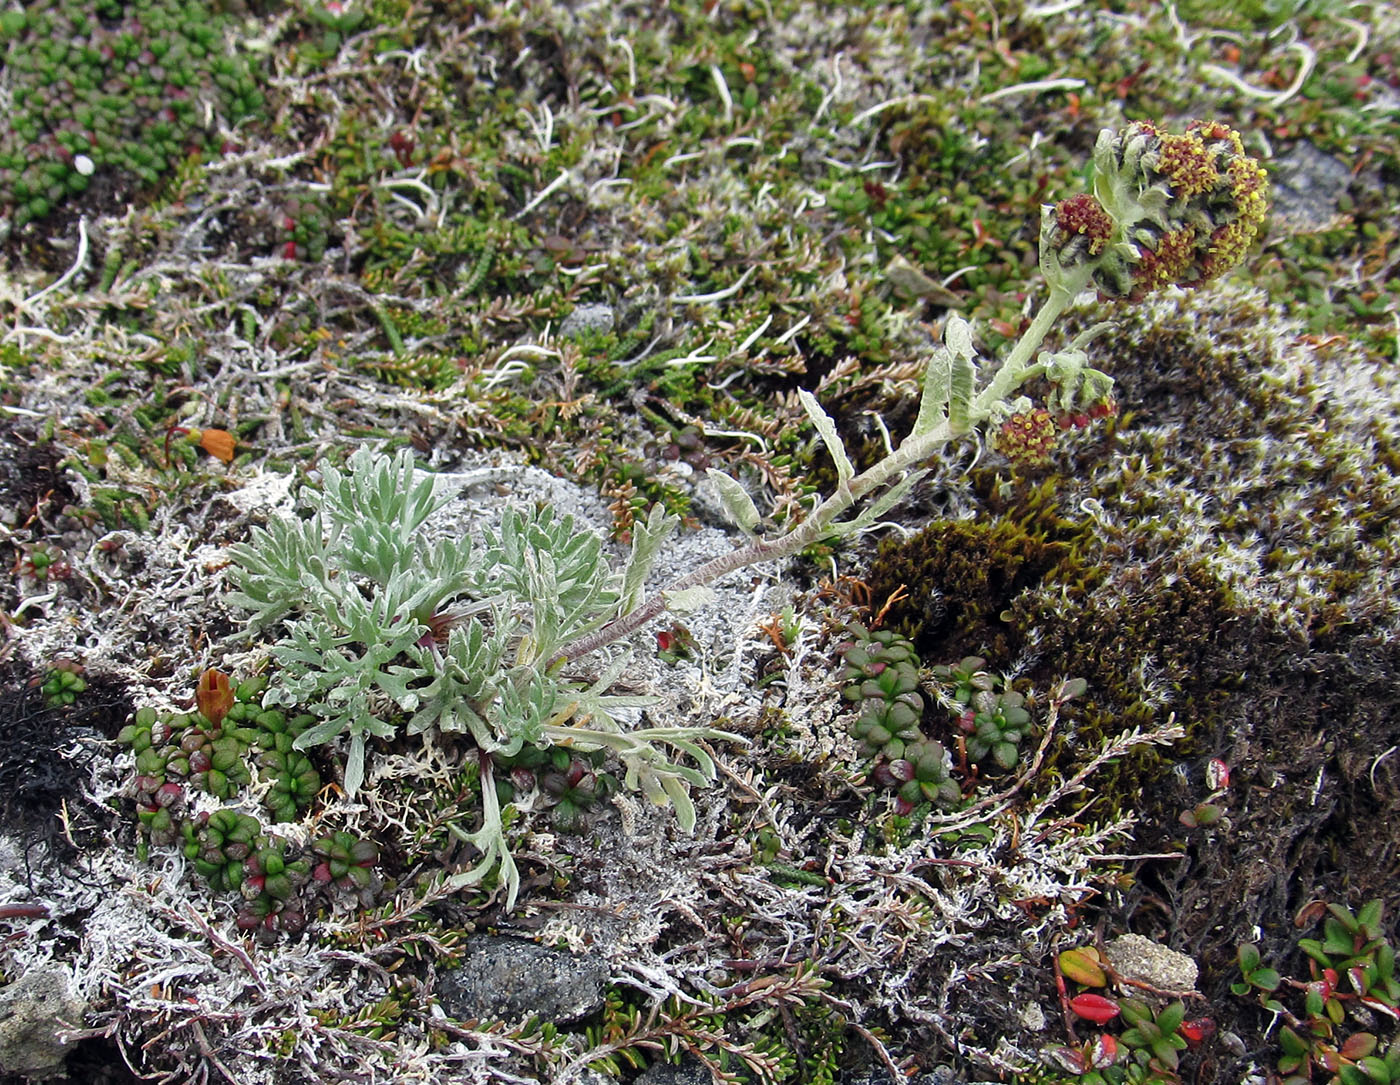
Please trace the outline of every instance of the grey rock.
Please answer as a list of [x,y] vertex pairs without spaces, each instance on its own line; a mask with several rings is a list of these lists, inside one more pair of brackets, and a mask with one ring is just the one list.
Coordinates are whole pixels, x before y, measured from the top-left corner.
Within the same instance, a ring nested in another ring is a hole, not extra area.
[[634,1085],[711,1085],[713,1077],[703,1063],[692,1056],[686,1054],[678,1064],[659,1062],[650,1067],[636,1079]]
[[38,1080],[59,1075],[63,1070],[63,1061],[71,1048],[59,1038],[59,1032],[81,1027],[86,1004],[73,993],[69,976],[60,966],[50,966],[26,973],[13,983],[0,990],[0,1072]]
[[435,991],[444,1012],[460,1020],[519,1020],[535,1016],[545,1021],[564,1022],[585,1016],[600,1007],[610,968],[602,957],[577,955],[516,938],[493,935],[478,935],[466,940],[467,956],[464,963],[440,976]]
[[1350,170],[1346,163],[1324,153],[1308,142],[1302,140],[1288,154],[1268,163],[1272,219],[1295,232],[1310,233],[1326,229],[1335,222],[1339,214],[1338,197],[1348,189],[1352,179]]
[[1128,979],[1148,984],[1158,989],[1170,991],[1194,991],[1199,969],[1191,957],[1158,944],[1140,935],[1127,933],[1107,944],[1105,949],[1109,962],[1118,973]]
[[558,334],[562,338],[575,338],[583,334],[594,332],[606,333],[613,330],[615,323],[615,314],[613,308],[606,304],[585,304],[577,307],[565,317],[561,323]]
[[[873,1065],[857,1071],[843,1071],[839,1079],[840,1085],[894,1085],[894,1080],[887,1068],[882,1065]],[[965,1079],[950,1067],[939,1066],[925,1070],[912,1079],[911,1085],[965,1085]]]

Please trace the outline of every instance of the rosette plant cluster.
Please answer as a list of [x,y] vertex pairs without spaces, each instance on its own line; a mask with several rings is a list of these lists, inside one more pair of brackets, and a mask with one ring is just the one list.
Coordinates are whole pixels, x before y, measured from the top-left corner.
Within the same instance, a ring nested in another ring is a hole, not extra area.
[[968,762],[979,763],[990,757],[1003,770],[1011,770],[1019,759],[1019,744],[1029,732],[1031,719],[1024,696],[1008,688],[1005,680],[984,670],[986,660],[979,657],[966,657],[957,664],[933,667],[933,675],[952,686],[948,699],[958,722],[960,750]]
[[375,843],[340,831],[316,839],[307,850],[267,830],[258,818],[231,805],[196,810],[195,790],[227,803],[256,781],[263,805],[276,823],[291,822],[308,810],[322,789],[319,772],[304,755],[292,749],[292,740],[316,719],[310,715],[288,716],[257,704],[268,684],[262,679],[248,680],[235,688],[221,671],[207,670],[197,684],[195,712],[160,714],[148,707],[138,710],[117,739],[133,749],[137,761],[130,789],[135,801],[139,839],[138,854],[144,859],[151,845],[177,847],[216,893],[239,893],[238,927],[265,936],[300,932],[322,894],[345,896],[366,906],[372,903],[380,880],[373,869],[379,858]]
[[961,798],[961,790],[951,777],[949,755],[942,744],[927,737],[920,728],[925,702],[919,690],[919,661],[911,642],[888,630],[872,632],[855,625],[855,639],[842,646],[846,682],[842,697],[861,706],[860,713],[850,726],[850,734],[857,739],[862,755],[875,760],[870,776],[879,785],[896,791],[899,810],[906,813],[922,802],[944,807],[955,805]]
[[215,152],[221,147],[216,117],[231,125],[262,112],[263,98],[247,62],[231,50],[224,37],[228,19],[196,0],[107,0],[94,4],[63,0],[41,0],[0,14],[0,43],[4,44],[3,72],[11,106],[7,124],[0,128],[0,205],[16,228],[43,218],[104,171],[115,170],[150,184],[192,152]]
[[[848,727],[863,757],[872,760],[871,780],[896,792],[901,813],[926,802],[945,807],[955,805],[963,795],[952,774],[950,753],[943,743],[929,737],[923,729],[926,699],[921,687],[921,665],[912,643],[890,630],[872,632],[854,624],[853,638],[837,648],[844,662],[843,698],[859,707],[859,713]],[[932,674],[944,688],[937,699],[952,713],[952,732],[961,766],[991,762],[1004,771],[1016,767],[1020,744],[1030,730],[1032,720],[1023,695],[1007,688],[1005,680],[985,671],[985,659],[968,656],[956,664],[933,667]]]
[[553,826],[564,832],[578,832],[584,827],[584,814],[597,803],[616,792],[619,786],[618,780],[604,769],[604,750],[581,754],[563,747],[542,748],[537,746],[525,746],[514,757],[494,757],[496,765],[507,772],[495,781],[501,803],[510,803],[523,794],[534,794],[537,807],[548,809]]
[[324,894],[347,896],[353,904],[372,905],[381,881],[374,869],[379,859],[379,848],[371,841],[340,830],[316,839],[308,850],[266,831],[256,818],[227,807],[183,820],[180,824],[180,848],[216,893],[236,893],[243,899],[236,916],[237,927],[267,937],[300,932]]
[[316,720],[306,713],[290,716],[276,709],[263,710],[257,702],[268,684],[262,679],[250,680],[233,689],[226,675],[211,669],[200,678],[194,712],[160,715],[150,707],[140,709],[118,736],[119,741],[131,747],[136,756],[135,789],[138,797],[138,819],[156,843],[169,843],[174,837],[170,809],[187,787],[197,788],[220,800],[229,800],[252,781],[253,768],[267,785],[262,800],[276,822],[292,821],[311,804],[322,784],[318,770],[292,746],[295,738]]

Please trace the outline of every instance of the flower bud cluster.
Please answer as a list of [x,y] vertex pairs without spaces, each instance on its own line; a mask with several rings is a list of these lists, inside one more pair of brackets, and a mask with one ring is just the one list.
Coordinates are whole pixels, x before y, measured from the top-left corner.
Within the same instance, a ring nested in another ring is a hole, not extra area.
[[1096,145],[1094,190],[1068,198],[1047,214],[1042,234],[1042,265],[1052,283],[1081,268],[1104,296],[1136,300],[1153,290],[1170,285],[1196,287],[1237,267],[1260,230],[1268,209],[1266,173],[1256,160],[1245,153],[1239,134],[1222,123],[1197,121],[1180,134],[1169,133],[1148,122],[1138,122],[1116,132],[1105,129]]
[[1037,465],[1047,462],[1053,450],[1059,427],[1054,417],[1045,408],[1035,408],[1028,411],[1010,415],[994,433],[994,445],[997,450],[1015,463]]

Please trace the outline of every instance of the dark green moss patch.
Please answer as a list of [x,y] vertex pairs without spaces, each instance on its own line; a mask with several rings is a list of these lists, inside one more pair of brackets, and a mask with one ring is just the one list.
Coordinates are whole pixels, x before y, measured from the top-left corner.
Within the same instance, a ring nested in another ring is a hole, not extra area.
[[884,541],[866,579],[876,600],[886,600],[903,587],[908,594],[890,610],[888,623],[916,641],[929,659],[951,658],[975,650],[1004,660],[1009,650],[1008,634],[1015,632],[1003,614],[1026,588],[1036,585],[1068,554],[1068,544],[1008,520],[939,521],[906,542]]

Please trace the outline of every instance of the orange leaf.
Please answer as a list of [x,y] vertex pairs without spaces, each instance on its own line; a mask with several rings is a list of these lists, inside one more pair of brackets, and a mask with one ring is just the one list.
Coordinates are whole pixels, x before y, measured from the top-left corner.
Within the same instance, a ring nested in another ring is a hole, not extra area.
[[1100,966],[1098,951],[1091,946],[1066,950],[1059,954],[1058,961],[1061,972],[1068,978],[1086,987],[1101,987],[1107,985],[1108,977]]
[[202,674],[196,690],[196,701],[199,711],[211,724],[217,727],[225,717],[233,705],[235,700],[228,676],[215,669],[209,669]]
[[201,434],[199,442],[200,447],[227,465],[234,459],[235,441],[234,436],[222,429],[204,429]]

